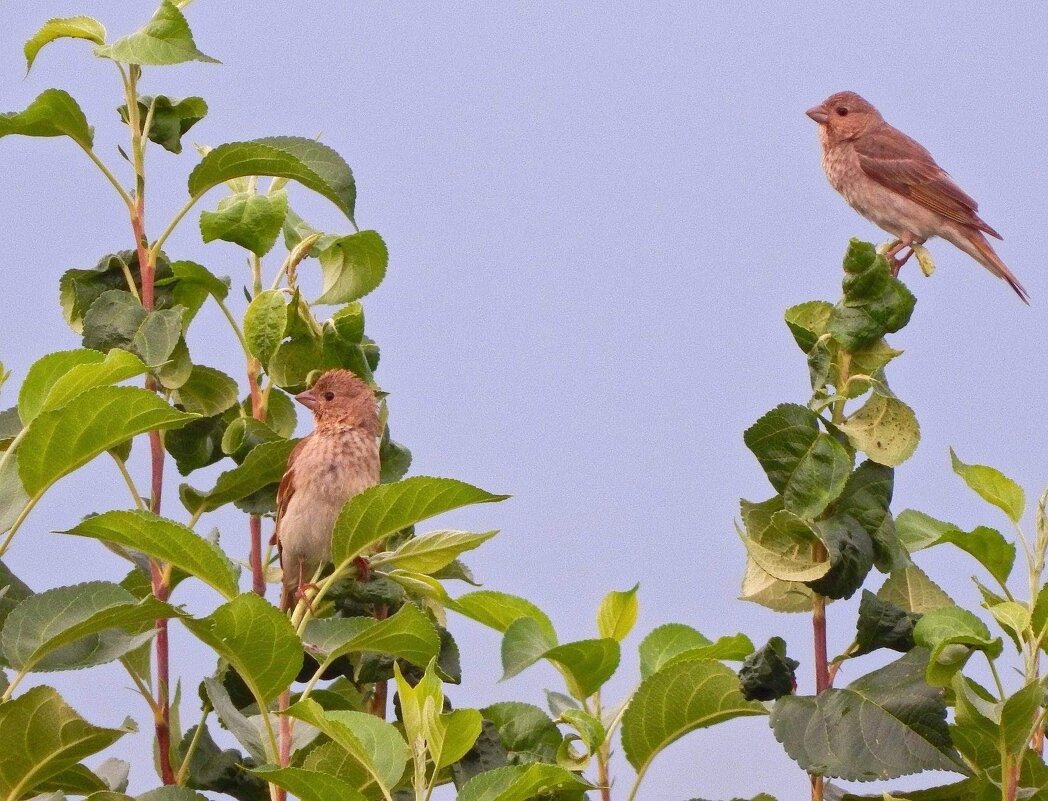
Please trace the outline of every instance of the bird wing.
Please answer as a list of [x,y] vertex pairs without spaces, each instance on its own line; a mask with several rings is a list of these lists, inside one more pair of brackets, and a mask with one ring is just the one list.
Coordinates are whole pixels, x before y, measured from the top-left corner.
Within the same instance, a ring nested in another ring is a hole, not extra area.
[[893,128],[886,125],[857,138],[853,143],[863,172],[875,181],[958,224],[974,227],[1000,239],[1000,235],[977,215],[978,205],[975,200],[965,193],[937,163],[926,149],[914,140]]
[[275,530],[274,535],[281,564],[283,567],[282,554],[282,547],[280,535],[281,522],[286,512],[290,501],[295,492],[295,463],[298,457],[312,436],[312,434],[301,439],[290,453],[285,471],[278,487],[276,498]]

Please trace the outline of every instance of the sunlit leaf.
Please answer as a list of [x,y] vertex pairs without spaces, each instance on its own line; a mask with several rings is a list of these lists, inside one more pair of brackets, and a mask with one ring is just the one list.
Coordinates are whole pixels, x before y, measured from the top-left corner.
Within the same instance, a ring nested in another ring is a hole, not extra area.
[[189,25],[178,6],[169,0],[162,0],[161,5],[152,18],[143,28],[108,45],[102,45],[96,48],[96,53],[100,56],[124,63],[140,65],[163,66],[195,61],[219,63],[197,49]]

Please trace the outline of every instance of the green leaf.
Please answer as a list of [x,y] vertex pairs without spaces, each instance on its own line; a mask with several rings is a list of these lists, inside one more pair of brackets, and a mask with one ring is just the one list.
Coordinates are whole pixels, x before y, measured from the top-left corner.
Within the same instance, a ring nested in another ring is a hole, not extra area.
[[240,500],[268,486],[279,482],[286,468],[288,458],[297,441],[291,440],[276,440],[261,444],[251,450],[240,465],[220,474],[213,488],[206,492],[196,490],[186,484],[180,486],[179,495],[184,506],[192,514],[211,511],[229,503]]
[[783,495],[785,508],[801,517],[816,518],[842,492],[851,470],[851,457],[843,446],[832,437],[819,431],[818,417],[810,410],[797,404],[782,404],[766,414],[744,433],[744,441],[760,462],[774,488]]
[[895,521],[897,532],[902,543],[909,553],[914,553],[937,543],[946,532],[957,527],[913,509],[906,509],[897,516]]
[[[227,297],[229,289],[229,279],[220,279],[198,263],[183,260],[171,263],[170,268],[172,272],[171,284],[172,304],[183,307],[183,333],[209,295],[221,301]],[[165,282],[158,282],[162,286],[166,286]]]
[[786,613],[812,611],[814,593],[803,583],[792,581],[784,581],[776,578],[763,569],[748,553],[739,599],[759,604],[773,610]]
[[[775,578],[785,581],[809,582],[825,576],[832,568],[826,548],[817,531],[810,524],[791,512],[783,510],[772,515],[768,526],[754,536],[743,538],[749,555],[762,569]],[[744,520],[748,510],[744,507]],[[750,529],[749,521],[746,529]]]
[[278,290],[267,290],[258,294],[249,305],[244,317],[244,334],[249,350],[263,365],[267,365],[284,338],[288,322],[288,310],[283,293]]
[[868,534],[873,543],[875,564],[883,573],[903,567],[910,561],[899,538],[890,510],[894,479],[894,470],[872,461],[865,461],[857,467],[850,477],[835,505],[835,516],[840,517],[848,516],[856,520]]
[[476,775],[465,784],[457,796],[455,801],[526,801],[551,794],[557,791],[566,791],[586,789],[590,786],[578,775],[559,766],[544,764],[531,764],[498,768]]
[[854,657],[870,653],[882,647],[905,653],[915,647],[913,629],[922,614],[908,611],[888,601],[883,600],[871,592],[864,590],[860,599],[855,641],[858,648],[849,655]]
[[639,612],[639,604],[637,598],[638,584],[627,591],[610,591],[602,600],[597,612],[597,627],[598,635],[602,638],[611,638],[621,642],[626,638],[635,625]]
[[1012,601],[1004,601],[996,604],[986,604],[987,609],[998,623],[1009,633],[1016,645],[1017,650],[1022,650],[1021,642],[1031,623],[1031,612],[1025,605]]
[[132,387],[97,387],[77,395],[62,407],[41,414],[29,425],[18,451],[19,474],[26,491],[30,496],[36,496],[61,477],[85,464],[96,456],[141,433],[178,427],[196,417],[175,410],[152,392]]
[[85,39],[100,45],[104,43],[106,35],[106,31],[103,25],[95,19],[87,16],[75,16],[71,17],[50,19],[24,44],[24,53],[26,60],[26,72],[29,73],[40,50],[45,46],[59,39],[66,38]]
[[845,688],[825,690],[817,696],[786,696],[777,701],[771,715],[773,732],[788,754],[805,770],[815,774],[859,781],[894,778],[926,770],[964,771],[951,744],[941,690],[926,685],[924,675],[929,653],[922,649],[915,649],[894,662],[854,681]]
[[287,194],[284,190],[267,194],[260,194],[253,192],[236,193],[220,201],[216,212],[202,212],[200,218],[200,228],[203,241],[207,243],[218,239],[239,245],[260,257],[265,255],[274,245],[282,227],[288,206]]
[[1008,542],[1000,532],[988,527],[980,526],[970,532],[964,532],[954,527],[949,527],[933,545],[944,543],[950,543],[973,556],[1000,583],[1005,583],[1010,575],[1016,555],[1016,547],[1014,543]]
[[564,675],[570,692],[575,697],[580,700],[590,697],[605,684],[619,667],[621,652],[617,639],[603,638],[565,643],[552,648],[544,654],[544,658],[554,663]]
[[495,726],[499,739],[510,761],[517,764],[536,762],[553,762],[563,737],[554,722],[540,708],[526,703],[508,701],[494,704],[481,710],[483,717]]
[[473,746],[480,734],[483,722],[480,712],[474,709],[459,709],[451,712],[435,716],[428,728],[429,734],[427,739],[436,770],[444,770],[460,760]]
[[800,662],[787,656],[785,641],[780,637],[771,637],[767,644],[746,658],[738,674],[742,697],[749,701],[772,701],[795,692],[797,685],[795,671]]
[[390,565],[402,569],[427,574],[434,574],[455,560],[460,554],[474,549],[497,534],[497,531],[478,533],[453,530],[439,530],[405,540],[392,554],[376,556],[373,561],[374,566]]
[[161,563],[167,563],[207,583],[228,599],[238,594],[237,576],[225,555],[217,546],[204,539],[182,524],[155,515],[146,511],[112,511],[86,518],[80,524],[62,533],[96,539],[144,553]]
[[233,407],[238,402],[238,388],[235,380],[217,369],[200,365],[194,365],[187,381],[178,388],[174,396],[175,402],[183,407],[185,411],[198,414],[205,417],[215,416]]
[[789,307],[785,313],[785,321],[799,348],[805,353],[810,353],[818,341],[827,331],[828,322],[834,307],[829,302],[815,300]]
[[157,66],[173,65],[192,61],[200,61],[210,63],[220,63],[197,49],[189,25],[179,8],[169,0],[163,0],[152,18],[143,28],[108,45],[96,47],[96,55],[127,64]]
[[504,673],[502,677],[503,681],[515,676],[545,656],[547,652],[557,645],[556,640],[538,621],[530,617],[521,617],[510,624],[504,633],[501,650]]
[[0,113],[0,138],[9,135],[20,135],[38,137],[68,136],[86,150],[91,150],[93,143],[93,132],[83,112],[77,103],[67,92],[57,89],[48,89],[43,92],[22,112]]
[[407,603],[387,619],[379,621],[372,618],[342,618],[334,617],[310,620],[303,635],[304,642],[311,647],[311,652],[319,653],[327,664],[344,655],[355,652],[366,652],[386,654],[405,659],[423,669],[440,653],[440,639],[436,629],[426,616],[411,603]]
[[688,651],[710,645],[711,641],[692,627],[678,623],[668,623],[653,629],[642,641],[639,647],[640,671],[642,679],[661,669],[677,656]]
[[886,259],[878,254],[872,244],[852,239],[844,258],[845,277],[843,281],[844,299],[834,308],[828,327],[834,339],[848,350],[855,350],[878,339],[886,333],[898,331],[908,323],[916,301],[911,292],[897,279],[891,276]]
[[218,146],[207,153],[189,177],[188,189],[191,196],[197,197],[218,184],[240,177],[261,175],[285,178],[296,181],[333,202],[349,219],[353,219],[356,191],[352,172],[344,160],[332,149],[314,140],[300,137],[268,137],[251,141],[230,143]]
[[968,486],[985,500],[1003,511],[1015,523],[1020,522],[1025,510],[1025,495],[1023,489],[1015,482],[996,469],[988,466],[962,463],[951,448],[950,450],[951,462],[954,472],[962,478]]
[[1001,732],[1002,742],[1008,754],[1019,755],[1024,753],[1033,734],[1035,721],[1041,705],[1044,691],[1041,684],[1035,681],[1028,684],[1008,698],[1004,703],[1001,715]]
[[252,593],[244,593],[218,608],[209,616],[199,620],[188,619],[183,622],[191,632],[233,666],[251,690],[256,699],[263,704],[273,700],[288,686],[298,673],[302,663],[302,646],[287,616],[259,596]]
[[230,794],[245,801],[260,801],[268,796],[269,792],[263,779],[249,774],[243,766],[247,759],[239,750],[232,748],[222,749],[214,741],[205,724],[201,732],[195,725],[187,731],[178,745],[172,759],[175,765],[188,761],[185,770],[185,785],[190,788]]
[[9,615],[0,638],[6,662],[12,667],[25,672],[76,669],[105,663],[121,657],[152,637],[153,620],[178,616],[178,611],[150,596],[140,602],[130,593],[116,584],[97,581],[66,587],[61,587],[27,597]]
[[915,627],[913,633],[915,644],[930,650],[926,680],[931,686],[944,687],[949,685],[954,674],[962,668],[974,650],[984,651],[992,658],[998,657],[1002,651],[1001,638],[993,638],[987,626],[972,613],[959,607],[953,606],[927,611]]
[[555,630],[548,616],[534,604],[520,597],[496,591],[480,590],[463,595],[447,604],[448,608],[498,631],[504,633],[515,621],[526,617],[535,620],[555,645],[557,640]]
[[39,359],[30,366],[19,392],[18,412],[23,425],[27,424],[42,411],[47,398],[56,383],[73,369],[85,365],[96,365],[102,362],[105,357],[96,351],[85,349],[77,349],[48,354]]
[[323,278],[323,291],[316,304],[340,304],[355,301],[373,291],[384,279],[388,263],[388,249],[377,231],[365,230],[338,239],[319,254]]
[[850,598],[863,583],[873,566],[874,549],[870,537],[859,523],[849,515],[818,521],[815,526],[829,554],[830,569],[821,578],[807,583],[815,592],[833,599]]
[[325,711],[314,700],[309,699],[293,704],[285,713],[290,716],[314,726],[329,737],[363,768],[372,782],[386,794],[399,782],[410,755],[409,748],[396,728],[373,715],[352,711]]
[[877,593],[878,598],[891,603],[909,612],[922,614],[933,610],[955,606],[952,599],[940,588],[916,565],[910,565],[900,570],[893,571]]
[[[148,96],[140,96],[138,100],[138,119],[143,127],[152,107],[152,118],[147,138],[172,153],[178,154],[182,152],[181,137],[206,116],[209,108],[202,97],[190,97],[178,100],[161,95],[156,97]],[[118,113],[125,124],[130,124],[127,104],[118,107]]]
[[739,689],[739,680],[733,671],[718,662],[710,660],[692,660],[671,665],[645,678],[631,700],[622,719],[622,743],[628,762],[642,775],[658,753],[691,731],[712,726],[737,717],[767,714],[761,703],[745,700]]
[[117,348],[132,351],[151,367],[157,367],[169,359],[179,342],[182,326],[182,311],[177,309],[170,309],[148,312],[127,292],[122,290],[110,290],[102,293],[91,305],[84,317],[83,346],[104,352]]
[[118,729],[97,727],[87,722],[65,703],[56,690],[40,685],[29,690],[19,697],[0,705],[0,740],[10,745],[0,750],[0,797],[18,799],[30,794],[33,789],[75,765],[82,759],[109,747],[127,732],[127,728]]
[[402,529],[439,514],[468,505],[501,501],[510,496],[492,494],[469,484],[452,479],[420,476],[409,478],[399,482],[372,487],[353,497],[342,510],[335,524],[332,545],[332,560],[337,565],[356,558],[369,546]]
[[233,702],[223,684],[210,677],[203,679],[203,687],[211,704],[223,725],[249,753],[256,762],[266,762],[266,751],[263,741],[263,735],[237,707]]
[[862,407],[857,410],[838,426],[847,435],[852,447],[865,453],[875,462],[892,468],[904,462],[914,453],[920,438],[920,429],[913,410],[897,398],[874,392]]
[[266,781],[286,790],[302,801],[331,801],[336,798],[342,801],[366,801],[366,797],[350,784],[334,776],[305,768],[264,766],[259,768],[250,769],[251,773],[262,778]]

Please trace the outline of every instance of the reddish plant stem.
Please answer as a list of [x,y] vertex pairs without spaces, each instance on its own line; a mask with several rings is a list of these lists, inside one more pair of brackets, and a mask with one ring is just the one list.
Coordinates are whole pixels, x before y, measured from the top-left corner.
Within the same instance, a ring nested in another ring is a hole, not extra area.
[[[155,730],[161,777],[165,785],[176,784],[176,777],[171,760],[169,631],[167,619],[159,619],[155,624],[157,635],[155,639],[156,674],[156,707]],[[155,267],[144,230],[144,216],[145,212],[143,182],[139,176],[135,203],[131,218],[140,272],[142,305],[149,312],[155,307]],[[151,473],[150,512],[160,514],[163,485],[164,450],[160,432],[149,432]],[[151,562],[151,586],[153,594],[158,600],[166,601],[170,591],[163,565],[157,562]],[[146,388],[152,391],[158,389],[155,381],[150,375],[146,380]]]

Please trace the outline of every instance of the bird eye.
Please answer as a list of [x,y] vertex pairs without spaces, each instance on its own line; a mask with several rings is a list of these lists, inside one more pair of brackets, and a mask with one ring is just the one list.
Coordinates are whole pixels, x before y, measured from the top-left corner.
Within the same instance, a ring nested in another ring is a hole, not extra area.
[[334,399],[335,395],[333,392],[328,391],[324,393],[323,397],[325,400],[330,402]]
[[840,106],[835,109],[836,113],[840,116],[847,116],[849,112],[847,108],[843,106]]

